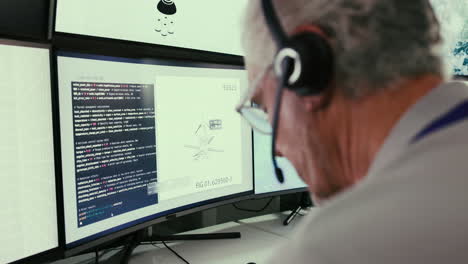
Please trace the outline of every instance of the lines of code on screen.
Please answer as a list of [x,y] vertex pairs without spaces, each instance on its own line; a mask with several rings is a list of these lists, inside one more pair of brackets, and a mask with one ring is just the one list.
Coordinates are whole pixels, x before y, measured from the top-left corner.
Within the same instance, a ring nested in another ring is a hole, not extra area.
[[158,203],[158,195],[156,191],[157,174],[156,169],[156,147],[154,97],[154,85],[82,82],[72,82],[74,139],[75,166],[78,227],[82,227],[121,214]]

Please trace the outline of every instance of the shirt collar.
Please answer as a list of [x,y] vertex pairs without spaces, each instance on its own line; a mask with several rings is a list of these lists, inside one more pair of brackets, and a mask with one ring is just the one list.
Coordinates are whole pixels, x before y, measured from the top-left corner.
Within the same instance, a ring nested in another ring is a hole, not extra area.
[[427,124],[441,115],[449,111],[455,106],[468,98],[468,90],[466,85],[461,82],[449,82],[442,84],[435,88],[422,98],[415,104],[409,108],[403,116],[392,129],[389,135],[378,152],[374,161],[368,171],[368,177],[375,174],[400,156],[408,147],[412,138],[422,130]]

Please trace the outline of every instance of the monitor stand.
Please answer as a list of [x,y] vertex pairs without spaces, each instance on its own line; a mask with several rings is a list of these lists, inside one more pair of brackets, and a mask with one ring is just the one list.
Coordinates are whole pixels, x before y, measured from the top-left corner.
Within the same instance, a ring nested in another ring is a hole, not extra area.
[[313,206],[313,203],[308,192],[303,192],[301,195],[300,200],[298,206],[294,209],[292,210],[291,214],[289,214],[283,222],[283,225],[286,226],[290,224],[295,218],[296,216],[300,214],[300,212],[302,209],[306,209]]
[[175,235],[165,236],[152,236],[150,237],[146,236],[145,231],[140,231],[128,237],[127,237],[120,241],[111,245],[106,248],[102,248],[96,249],[100,251],[117,247],[123,247],[119,252],[113,255],[109,258],[96,263],[105,264],[128,264],[132,254],[135,249],[140,245],[144,243],[152,243],[156,242],[198,240],[204,240],[227,239],[234,239],[241,238],[241,233],[239,232],[218,233],[206,234]]

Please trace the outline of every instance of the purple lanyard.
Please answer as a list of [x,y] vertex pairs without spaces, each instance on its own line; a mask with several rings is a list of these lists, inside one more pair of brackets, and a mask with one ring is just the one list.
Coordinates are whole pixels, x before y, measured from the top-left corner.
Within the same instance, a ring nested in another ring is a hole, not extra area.
[[412,138],[411,143],[415,143],[419,141],[429,135],[443,129],[460,122],[468,119],[468,99],[453,108],[448,112],[444,114],[430,123],[422,130],[418,134]]

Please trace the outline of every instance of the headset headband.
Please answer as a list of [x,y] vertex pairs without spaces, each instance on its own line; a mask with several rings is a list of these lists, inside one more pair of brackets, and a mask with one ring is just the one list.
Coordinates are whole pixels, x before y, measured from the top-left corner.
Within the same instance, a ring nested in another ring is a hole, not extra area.
[[288,42],[288,38],[285,32],[282,27],[277,14],[274,8],[273,3],[271,0],[262,0],[262,5],[267,26],[272,34],[274,40],[277,44],[278,48],[280,48],[286,46]]

